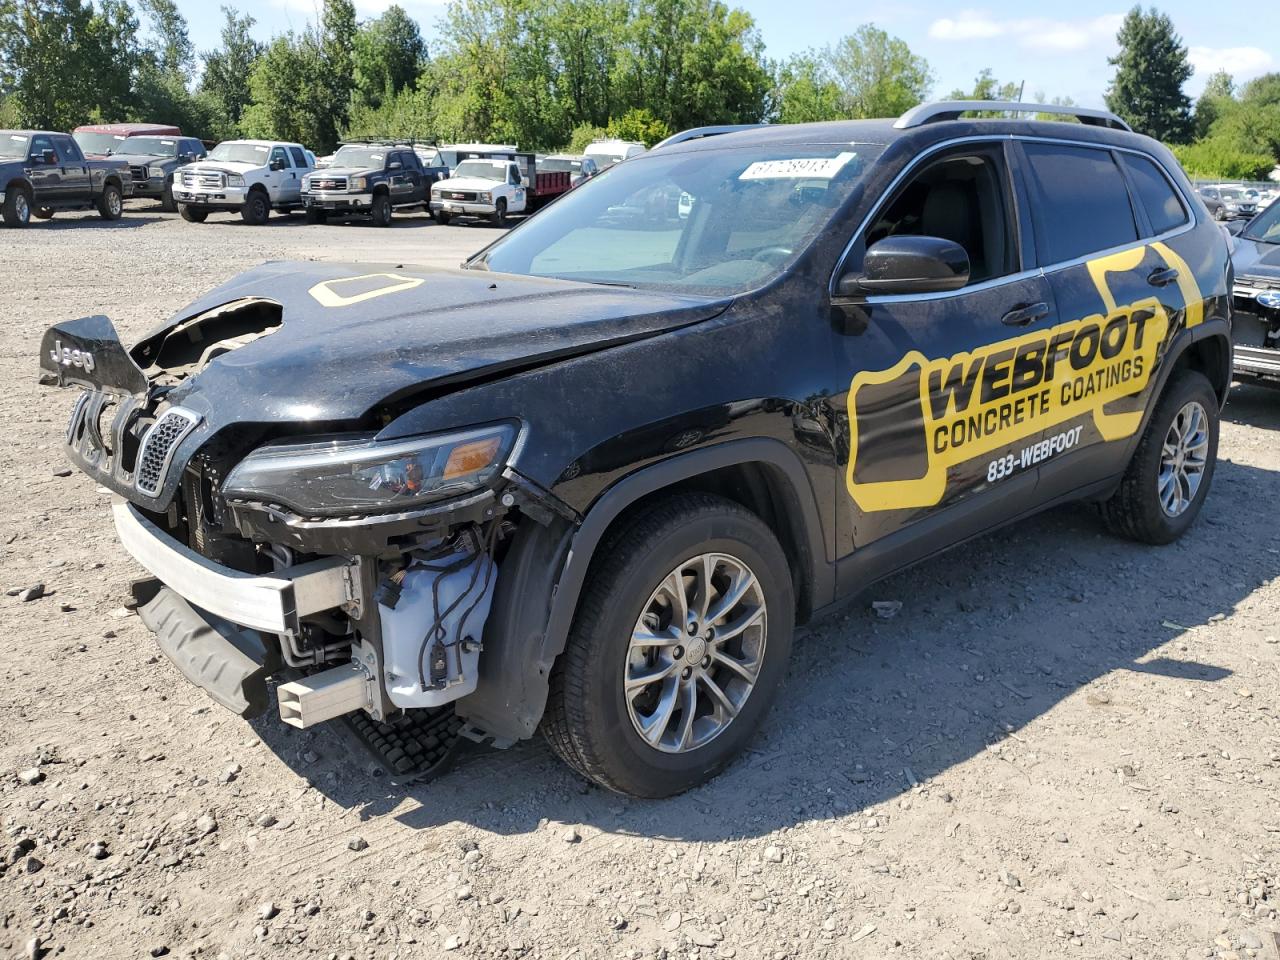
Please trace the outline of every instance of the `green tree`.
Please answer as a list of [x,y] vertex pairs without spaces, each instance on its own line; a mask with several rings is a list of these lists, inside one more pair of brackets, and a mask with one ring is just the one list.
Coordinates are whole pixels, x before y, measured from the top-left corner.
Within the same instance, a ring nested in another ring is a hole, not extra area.
[[1222,139],[1211,138],[1187,145],[1175,145],[1172,149],[1179,162],[1190,176],[1211,179],[1224,179],[1260,180],[1265,178],[1275,166],[1275,156],[1264,153],[1250,153],[1238,150]]
[[991,68],[983,68],[977,76],[972,91],[967,91],[957,88],[950,93],[949,99],[958,100],[1019,101],[1021,93],[1021,85],[1013,82],[1001,83],[995,79]]
[[1207,135],[1213,124],[1230,105],[1234,95],[1234,84],[1232,76],[1224,70],[1219,70],[1210,76],[1202,93],[1195,105],[1193,120],[1193,129],[1197,138],[1202,138]]
[[1275,105],[1280,104],[1280,73],[1273,72],[1255,78],[1246,83],[1240,92],[1240,102],[1256,106]]
[[380,16],[361,25],[355,36],[353,49],[354,87],[353,107],[377,109],[385,99],[394,97],[407,87],[414,85],[426,60],[427,50],[416,23],[399,5],[392,5]]
[[319,61],[316,72],[312,76],[308,96],[315,114],[313,118],[318,133],[314,141],[317,149],[328,150],[337,143],[339,132],[347,123],[354,84],[354,48],[356,29],[356,16],[352,0],[323,0],[319,30]]
[[1173,143],[1185,143],[1192,131],[1190,100],[1182,90],[1193,71],[1187,57],[1187,50],[1168,16],[1151,7],[1146,14],[1136,5],[1126,16],[1117,36],[1119,52],[1108,61],[1117,70],[1106,93],[1106,106],[1140,132]]
[[218,49],[201,54],[204,67],[201,78],[200,90],[216,108],[220,121],[213,132],[219,139],[234,136],[246,107],[250,101],[250,79],[254,65],[266,47],[252,36],[252,29],[256,22],[251,15],[239,15],[235,9],[223,6],[224,23],[221,32],[221,45]]
[[241,127],[245,135],[256,138],[278,138],[303,143],[321,153],[330,143],[321,140],[322,131],[317,111],[325,98],[318,95],[317,82],[321,74],[321,52],[315,35],[310,32],[301,35],[290,32],[276,37],[255,62],[249,80],[251,101],[242,114]]
[[157,66],[163,72],[189,78],[195,62],[194,49],[189,37],[187,20],[178,10],[174,0],[138,0],[138,5],[148,20],[155,39],[152,49]]
[[650,147],[671,135],[672,131],[666,123],[644,108],[633,108],[617,119],[611,120],[607,127],[607,136],[628,141],[641,142]]
[[841,89],[835,80],[827,51],[810,50],[793,56],[778,66],[775,84],[773,114],[778,123],[804,123],[840,119],[846,116]]

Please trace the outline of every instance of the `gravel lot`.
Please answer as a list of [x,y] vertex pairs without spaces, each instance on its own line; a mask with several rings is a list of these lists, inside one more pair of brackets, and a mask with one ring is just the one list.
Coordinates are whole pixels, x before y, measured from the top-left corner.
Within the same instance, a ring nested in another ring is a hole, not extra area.
[[[394,788],[334,730],[291,731],[269,717],[250,725],[222,711],[157,655],[148,632],[122,605],[136,569],[114,542],[105,495],[79,475],[65,476],[59,439],[73,396],[34,385],[39,335],[49,323],[90,313],[110,314],[128,341],[213,285],[264,259],[307,258],[452,264],[496,235],[490,227],[438,227],[419,214],[383,231],[361,225],[305,226],[297,216],[252,229],[221,215],[198,227],[136,203],[120,223],[68,214],[1,237],[0,284],[7,308],[0,349],[0,421],[9,426],[8,465],[0,474],[0,540],[4,589],[46,585],[42,600],[0,597],[7,642],[0,654],[6,705],[0,731],[0,801],[8,851],[0,882],[0,955],[85,958],[246,957],[830,958],[1275,957],[1280,897],[1280,726],[1280,539],[1274,513],[1280,488],[1280,392],[1238,387],[1228,408],[1216,482],[1201,520],[1181,544],[1154,550],[1110,539],[1089,507],[1064,508],[895,577],[801,638],[779,703],[749,755],[709,786],[668,802],[631,802],[581,784],[537,741],[466,760],[457,771],[427,786]],[[877,619],[868,601],[901,600],[897,617]]]

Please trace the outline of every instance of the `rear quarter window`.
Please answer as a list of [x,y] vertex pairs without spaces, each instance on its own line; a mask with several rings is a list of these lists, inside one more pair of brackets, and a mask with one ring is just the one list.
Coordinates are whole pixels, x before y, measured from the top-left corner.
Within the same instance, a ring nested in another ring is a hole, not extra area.
[[1183,205],[1168,178],[1151,159],[1131,154],[1122,154],[1123,162],[1128,170],[1138,198],[1151,224],[1154,235],[1162,234],[1186,223],[1189,218]]
[[1134,242],[1138,239],[1138,232],[1125,181],[1109,150],[1060,144],[1025,143],[1023,147],[1028,163],[1028,174],[1035,197],[1033,211],[1040,262],[1044,265],[1056,264]]

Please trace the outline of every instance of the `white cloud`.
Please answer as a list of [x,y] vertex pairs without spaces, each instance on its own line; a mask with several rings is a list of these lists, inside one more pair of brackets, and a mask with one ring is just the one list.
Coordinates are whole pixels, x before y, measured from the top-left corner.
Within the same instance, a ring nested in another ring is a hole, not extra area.
[[954,18],[939,18],[930,25],[929,34],[934,39],[949,41],[1007,38],[1026,48],[1064,52],[1077,51],[1113,41],[1123,19],[1123,14],[1109,14],[1097,17],[1071,20],[1060,20],[1045,18],[998,19],[983,10],[963,10]]
[[1275,61],[1270,53],[1258,47],[1237,47],[1227,48],[1189,47],[1188,58],[1196,73],[1207,76],[1220,70],[1225,70],[1235,78],[1253,76],[1264,72],[1270,68]]

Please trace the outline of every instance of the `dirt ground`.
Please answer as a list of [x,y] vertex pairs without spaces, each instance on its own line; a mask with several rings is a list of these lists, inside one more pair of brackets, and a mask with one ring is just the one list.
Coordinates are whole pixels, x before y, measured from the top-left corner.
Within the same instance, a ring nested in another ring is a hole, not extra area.
[[[0,877],[0,955],[111,958],[588,958],[1275,958],[1280,900],[1280,579],[1280,392],[1238,387],[1225,414],[1218,473],[1201,520],[1180,544],[1155,550],[1111,539],[1090,507],[1063,508],[893,578],[800,638],[784,689],[752,752],[708,786],[667,802],[633,802],[582,784],[538,740],[471,759],[428,786],[394,787],[334,730],[291,731],[271,716],[250,724],[228,714],[183,680],[123,604],[136,568],[114,541],[104,492],[80,475],[62,476],[61,434],[73,395],[35,386],[38,337],[52,321],[106,312],[130,341],[193,297],[263,259],[314,258],[452,264],[496,235],[487,227],[439,227],[417,216],[386,230],[278,218],[258,229],[221,216],[200,227],[138,206],[115,225],[71,214],[0,236],[0,383],[7,458],[0,476],[0,589],[46,586],[38,601],[2,595],[0,802],[7,853]],[[870,600],[901,600],[895,619],[877,619]]]

